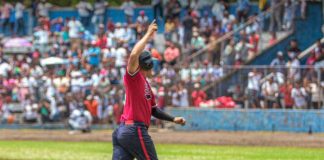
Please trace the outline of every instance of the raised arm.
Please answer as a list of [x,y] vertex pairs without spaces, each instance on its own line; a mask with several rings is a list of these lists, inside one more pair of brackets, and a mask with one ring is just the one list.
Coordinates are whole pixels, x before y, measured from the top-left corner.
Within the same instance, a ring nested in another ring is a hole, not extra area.
[[129,58],[127,68],[129,74],[134,74],[137,70],[139,66],[139,57],[143,50],[144,50],[145,46],[152,36],[157,29],[157,25],[154,20],[149,26],[147,31],[146,33],[141,40],[137,42],[132,51]]

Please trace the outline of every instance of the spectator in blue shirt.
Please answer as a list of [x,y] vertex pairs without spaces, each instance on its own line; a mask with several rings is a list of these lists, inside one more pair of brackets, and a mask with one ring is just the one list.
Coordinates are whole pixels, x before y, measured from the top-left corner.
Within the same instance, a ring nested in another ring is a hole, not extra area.
[[237,3],[238,3],[237,10],[237,15],[239,22],[243,22],[247,20],[245,19],[247,19],[250,7],[250,3],[249,0],[238,0]]
[[84,55],[84,56],[87,60],[88,64],[89,64],[94,67],[99,67],[100,61],[100,52],[101,52],[99,47],[96,45],[95,41],[91,43],[91,47],[88,50]]

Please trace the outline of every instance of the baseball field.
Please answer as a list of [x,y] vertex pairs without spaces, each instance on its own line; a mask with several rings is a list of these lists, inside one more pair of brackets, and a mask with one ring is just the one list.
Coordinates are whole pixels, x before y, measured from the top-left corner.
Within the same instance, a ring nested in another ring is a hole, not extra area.
[[[193,159],[200,160],[295,160],[324,160],[324,135],[320,134],[311,135],[303,134],[279,133],[255,132],[183,132],[163,131],[161,132],[151,132],[152,137],[156,143],[156,148],[160,159],[165,160],[189,160]],[[111,135],[111,131],[95,131],[89,134],[77,134],[71,135],[66,131],[27,130],[2,130],[0,133],[0,159],[3,160],[104,160],[111,159],[112,152]]]

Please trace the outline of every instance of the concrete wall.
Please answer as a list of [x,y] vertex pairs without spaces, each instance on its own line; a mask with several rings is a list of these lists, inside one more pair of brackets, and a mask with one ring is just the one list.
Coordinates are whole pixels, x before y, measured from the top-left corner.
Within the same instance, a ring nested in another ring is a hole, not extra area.
[[324,132],[324,110],[256,110],[227,110],[205,109],[200,109],[190,108],[184,109],[172,108],[168,108],[166,111],[174,115],[180,116],[184,116],[187,121],[187,125],[183,127],[178,125],[176,128],[178,130],[184,130],[188,131],[197,130],[215,130],[238,131],[273,131],[296,132],[309,132],[310,130],[313,132]]

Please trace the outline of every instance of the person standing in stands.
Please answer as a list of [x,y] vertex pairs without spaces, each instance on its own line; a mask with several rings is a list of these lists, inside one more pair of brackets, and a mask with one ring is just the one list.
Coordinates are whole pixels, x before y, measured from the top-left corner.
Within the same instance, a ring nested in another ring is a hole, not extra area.
[[91,4],[85,0],[81,0],[76,6],[77,10],[78,8],[78,13],[80,17],[81,22],[86,29],[88,29],[89,25],[90,25],[91,13],[93,9]]
[[1,12],[2,26],[1,24],[2,28],[2,32],[5,33],[7,27],[9,26],[10,33],[13,33],[13,27],[15,27],[11,25],[10,18],[10,13],[13,8],[13,7],[10,3],[5,0],[2,1],[3,6],[1,8]]

